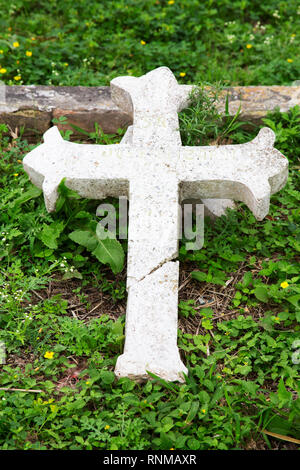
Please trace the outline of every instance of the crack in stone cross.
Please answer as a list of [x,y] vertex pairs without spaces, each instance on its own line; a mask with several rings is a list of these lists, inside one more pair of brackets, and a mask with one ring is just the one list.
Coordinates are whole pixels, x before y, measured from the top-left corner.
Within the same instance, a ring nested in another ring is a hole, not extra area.
[[47,211],[55,210],[58,184],[66,177],[66,185],[83,197],[96,199],[124,196],[129,197],[129,219],[127,285],[128,294],[124,353],[118,358],[115,370],[117,377],[127,377],[139,380],[147,378],[149,371],[168,381],[183,381],[187,370],[180,357],[177,345],[177,326],[179,261],[174,261],[178,254],[178,238],[180,219],[178,207],[181,200],[193,198],[225,198],[243,201],[259,221],[268,214],[270,195],[281,189],[287,180],[288,168],[287,159],[273,147],[275,137],[273,131],[267,128],[262,129],[254,140],[245,144],[237,145],[197,147],[182,147],[179,130],[178,112],[188,105],[189,86],[179,85],[171,71],[164,66],[139,77],[119,77],[111,81],[111,91],[114,101],[133,116],[133,124],[127,131],[120,145],[95,145],[71,143],[63,140],[57,128],[53,127],[44,134],[44,143],[33,150],[23,159],[24,167],[32,182],[43,189]]

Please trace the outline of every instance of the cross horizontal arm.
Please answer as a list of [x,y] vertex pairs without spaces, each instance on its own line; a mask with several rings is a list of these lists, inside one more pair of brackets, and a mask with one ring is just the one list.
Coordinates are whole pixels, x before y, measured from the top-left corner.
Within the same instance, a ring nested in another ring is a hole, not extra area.
[[181,147],[180,156],[177,166],[177,176],[181,183],[181,199],[198,198],[226,198],[238,200],[245,202],[258,220],[264,219],[268,212],[270,195],[282,188],[286,182],[288,173],[288,160],[278,151],[273,146],[275,135],[270,129],[264,128],[259,133],[257,137],[249,143],[237,145],[199,147]]
[[58,195],[57,188],[62,179],[66,177],[66,183],[69,188],[75,190],[83,197],[101,199],[110,196],[116,197],[128,194],[128,181],[136,170],[134,162],[138,156],[133,147],[128,145],[110,145],[78,144],[69,142],[64,140],[56,127],[52,127],[44,135],[44,143],[26,155],[23,161],[24,168],[29,175],[32,182],[37,186],[43,189],[46,207],[49,212],[55,210],[55,206]]

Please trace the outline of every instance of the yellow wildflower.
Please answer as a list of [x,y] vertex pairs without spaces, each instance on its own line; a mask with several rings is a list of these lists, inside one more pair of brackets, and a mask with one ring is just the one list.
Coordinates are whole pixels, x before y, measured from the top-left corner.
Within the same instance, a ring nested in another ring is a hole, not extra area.
[[26,53],[25,53],[27,57],[31,57],[32,55],[32,51],[26,51]]
[[19,174],[18,173],[14,173],[13,176],[17,177]]
[[45,358],[48,359],[53,359],[54,353],[54,352],[47,351],[44,355]]
[[170,447],[170,450],[174,450],[173,446],[171,449]]
[[14,80],[17,81],[21,80],[21,76],[19,75],[18,75],[14,77]]
[[111,427],[108,425],[107,425],[105,426],[105,430],[107,430]]
[[87,386],[88,385],[90,384],[90,381],[87,381],[85,382]]
[[20,45],[18,41],[16,41],[13,43],[13,47],[15,48],[18,48]]
[[247,49],[251,49],[253,46],[251,44],[247,44],[246,47]]
[[34,41],[37,39],[35,37],[31,37],[31,40]]
[[17,162],[19,163],[23,163],[21,162],[23,161],[18,159]]
[[201,411],[204,415],[206,413],[206,409],[202,408],[204,409],[201,409]]
[[5,52],[2,50],[0,50],[0,54],[3,54]]
[[280,286],[284,289],[288,287],[289,286],[288,282],[284,281],[285,282],[282,282]]
[[147,43],[143,40],[140,41],[141,45],[145,45]]
[[0,73],[2,74],[4,74],[8,71],[4,68],[0,68]]
[[289,58],[287,60],[288,63],[292,63],[293,61],[293,59]]
[[51,403],[55,400],[53,399],[48,399],[50,400],[42,401],[43,402],[41,403],[46,405]]
[[65,67],[68,67],[69,65],[66,61],[64,64]]
[[175,2],[175,0],[169,0],[168,3],[170,5],[174,4]]
[[180,74],[180,77],[182,77],[186,76],[186,72],[180,72],[179,76]]
[[293,38],[297,37],[296,36],[296,34],[294,33],[290,36]]
[[279,317],[275,317],[274,320],[276,321],[280,321],[280,318]]

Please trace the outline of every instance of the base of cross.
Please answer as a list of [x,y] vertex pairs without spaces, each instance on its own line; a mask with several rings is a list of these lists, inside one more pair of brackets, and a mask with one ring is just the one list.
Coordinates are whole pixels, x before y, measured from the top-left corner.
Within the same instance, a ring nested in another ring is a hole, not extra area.
[[178,290],[179,262],[167,262],[140,281],[131,284],[128,291],[124,353],[118,359],[116,364],[115,373],[118,378],[125,377],[139,381],[143,381],[152,377],[149,372],[167,381],[175,381],[184,382],[188,373],[187,369],[181,360],[177,342],[178,320]]
[[162,358],[156,358],[156,360],[148,356],[146,360],[140,361],[137,355],[133,356],[125,353],[118,357],[115,370],[115,374],[117,378],[125,377],[138,382],[142,382],[149,379],[149,372],[166,381],[177,381],[183,383],[185,382],[185,376],[188,375],[188,371],[180,358],[178,350],[164,361]]

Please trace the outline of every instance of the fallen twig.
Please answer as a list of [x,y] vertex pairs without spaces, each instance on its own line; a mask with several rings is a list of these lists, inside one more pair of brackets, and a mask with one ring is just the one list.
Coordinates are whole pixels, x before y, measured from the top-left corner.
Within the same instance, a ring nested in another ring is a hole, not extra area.
[[179,287],[178,289],[178,293],[183,287],[185,287],[188,282],[190,281],[191,275],[190,273],[187,277]]
[[227,313],[223,313],[223,314],[212,317],[212,320],[219,319],[219,318],[223,318],[225,316],[232,315],[238,312],[236,311],[238,310],[235,310]]
[[262,430],[263,433],[279,439],[290,442],[298,444],[300,444],[300,440],[284,435],[279,434],[271,432],[266,430]]
[[27,389],[21,389],[5,387],[1,387],[0,390],[7,391],[22,392],[39,393],[43,392],[43,390]]
[[85,303],[80,303],[78,304],[67,306],[66,310],[72,309],[73,308],[77,308],[81,306],[85,305]]
[[211,307],[211,306],[216,304],[216,300],[213,300],[215,301],[204,303],[206,304],[201,305],[197,307],[193,307],[193,309],[197,311],[198,310],[203,309],[201,308],[206,308]]
[[103,302],[103,300],[100,302],[94,307],[89,312],[80,318],[82,319],[86,318],[88,316],[98,308]]
[[41,300],[44,301],[45,299],[39,294],[34,290],[31,291]]
[[78,319],[77,315],[76,314],[72,309],[71,312],[74,318]]

